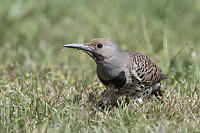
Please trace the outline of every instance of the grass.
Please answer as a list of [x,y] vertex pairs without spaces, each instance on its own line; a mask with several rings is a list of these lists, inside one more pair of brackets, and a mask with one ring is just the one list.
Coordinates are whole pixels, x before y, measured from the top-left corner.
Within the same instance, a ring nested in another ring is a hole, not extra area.
[[[155,0],[126,0],[122,1],[118,0],[109,1],[105,0],[99,1],[79,0],[75,1],[69,0],[46,0],[40,1],[28,0],[1,0],[0,3],[0,132],[111,132],[182,132],[187,133],[196,132],[200,132],[199,124],[200,120],[200,49],[200,2],[196,0],[165,0],[161,1]],[[90,105],[87,101],[91,93],[99,96],[101,92],[105,89],[98,79],[95,73],[95,63],[85,54],[78,51],[65,49],[61,46],[66,43],[87,41],[97,37],[107,37],[112,39],[124,49],[129,49],[133,51],[144,53],[152,58],[166,74],[168,79],[163,82],[163,88],[165,95],[162,103],[153,98],[147,103],[140,105],[127,105],[121,104],[119,108],[112,109],[111,111],[100,112],[96,110],[96,107]]]

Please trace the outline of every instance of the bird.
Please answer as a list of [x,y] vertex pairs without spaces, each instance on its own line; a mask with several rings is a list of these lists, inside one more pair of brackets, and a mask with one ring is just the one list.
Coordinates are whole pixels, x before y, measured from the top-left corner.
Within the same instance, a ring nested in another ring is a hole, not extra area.
[[96,63],[96,71],[98,79],[104,84],[106,89],[102,94],[102,104],[111,105],[117,105],[117,100],[119,96],[123,95],[136,98],[139,103],[142,103],[145,96],[150,96],[154,95],[157,97],[162,97],[163,95],[161,80],[165,79],[166,77],[162,71],[150,58],[145,55],[141,53],[134,52],[121,49],[115,42],[110,39],[106,38],[96,38],[84,43],[77,43],[65,44],[64,47],[71,48],[83,51],[89,55]]

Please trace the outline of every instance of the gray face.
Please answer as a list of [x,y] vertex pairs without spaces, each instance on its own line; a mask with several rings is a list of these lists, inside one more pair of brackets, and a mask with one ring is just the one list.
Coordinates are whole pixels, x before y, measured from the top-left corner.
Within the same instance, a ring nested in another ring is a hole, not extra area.
[[69,48],[74,48],[79,50],[83,50],[95,60],[97,64],[97,74],[99,78],[107,80],[115,78],[118,75],[122,72],[124,71],[127,66],[129,58],[129,57],[126,52],[121,51],[117,45],[109,39],[103,38],[97,38],[85,43],[68,44],[63,46]]
[[105,38],[98,38],[94,39],[86,43],[80,43],[70,44],[64,45],[64,47],[71,48],[72,48],[85,51],[87,54],[91,56],[94,60],[98,62],[99,61],[103,61],[103,60],[111,58],[114,54],[118,52],[119,49],[117,45],[109,39]]

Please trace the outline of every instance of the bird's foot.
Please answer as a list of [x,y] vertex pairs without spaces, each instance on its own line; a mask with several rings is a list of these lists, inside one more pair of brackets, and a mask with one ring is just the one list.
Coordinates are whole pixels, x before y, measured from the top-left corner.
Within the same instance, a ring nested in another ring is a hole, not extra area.
[[118,107],[118,100],[117,102],[118,98],[118,97],[116,93],[111,90],[105,90],[101,95],[100,99],[101,99],[98,104],[98,109],[101,111],[105,110],[105,109],[114,107]]

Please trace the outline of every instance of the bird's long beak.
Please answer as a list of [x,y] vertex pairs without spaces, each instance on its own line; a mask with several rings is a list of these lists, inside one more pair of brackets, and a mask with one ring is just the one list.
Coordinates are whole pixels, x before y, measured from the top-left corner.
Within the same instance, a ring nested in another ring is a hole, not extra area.
[[93,48],[84,44],[85,43],[75,43],[73,44],[68,44],[64,45],[64,47],[77,49],[80,50],[89,51],[93,50]]

